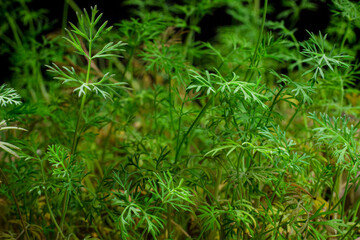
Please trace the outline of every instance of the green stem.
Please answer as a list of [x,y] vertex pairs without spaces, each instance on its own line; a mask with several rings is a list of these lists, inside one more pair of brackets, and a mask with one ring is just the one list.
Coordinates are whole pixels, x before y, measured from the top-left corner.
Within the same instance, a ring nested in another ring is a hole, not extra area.
[[[121,81],[124,81],[125,76],[128,69],[131,64],[135,50],[135,47],[132,47],[130,51],[130,53],[128,61],[125,66],[125,68],[121,77]],[[130,80],[131,86],[132,84],[132,77]]]
[[258,54],[258,50],[261,42],[264,29],[264,28],[266,17],[267,12],[268,0],[265,0],[264,3],[264,10],[262,18],[262,22],[260,32],[257,41],[253,56],[252,57],[250,65],[245,75],[244,82],[248,81],[247,77],[251,71],[251,74],[249,80],[251,79],[254,71],[252,71],[252,69],[254,65]]
[[64,35],[65,31],[63,30],[65,30],[67,22],[68,15],[68,11],[69,5],[67,0],[64,0],[63,14],[62,17],[62,32]]
[[303,112],[302,116],[303,114],[304,129],[305,129],[307,134],[307,138],[310,139],[311,135],[310,131],[311,132],[310,130],[309,132],[308,123],[307,116],[305,111],[305,107],[303,104],[302,109],[303,107]]
[[358,128],[360,124],[360,119],[355,126],[354,128],[357,129]]
[[[98,227],[98,224],[100,227],[100,225],[94,217],[93,221],[94,221],[93,227],[96,232],[97,233],[99,238],[102,240],[104,239],[104,238],[101,233]],[[88,214],[84,206],[81,201],[77,195],[74,196],[76,200],[79,204],[82,210],[85,215],[89,215]]]
[[273,109],[275,105],[278,101],[277,102],[278,98],[284,89],[285,89],[286,86],[285,83],[277,93],[272,103],[272,104],[269,109],[269,113],[267,117],[267,121],[265,125],[267,125],[268,122],[271,115]]
[[[77,120],[76,126],[73,138],[73,142],[71,152],[71,157],[74,153],[75,154],[79,138],[78,135],[80,120],[82,117],[84,107],[86,99],[87,91],[85,88],[85,92],[82,98]],[[60,225],[62,230],[63,229],[63,225],[64,223],[65,217],[70,199],[70,197],[68,191],[69,190],[65,190],[65,193],[63,201],[63,206]],[[89,82],[92,57],[91,59],[92,47],[92,33],[90,30],[89,41],[89,46],[88,61],[88,65],[86,77],[86,83],[84,84],[88,84]]]
[[99,170],[101,177],[103,177],[104,176],[103,171],[100,165],[101,162],[104,162],[107,146],[108,143],[110,139],[113,127],[113,123],[111,121],[109,130],[104,141],[102,153],[100,161],[96,161],[97,166]]
[[3,177],[5,185],[7,186],[10,191],[15,203],[18,214],[25,234],[27,240],[30,240],[25,223],[20,210],[19,204],[17,200],[16,196],[13,190],[11,188],[10,190],[10,185],[4,172],[3,173],[1,166],[0,168],[0,172]]
[[59,234],[65,239],[65,235],[63,234],[62,230],[58,224],[52,211],[51,208],[47,191],[46,187],[46,183],[45,172],[43,162],[38,155],[37,157],[40,163],[41,170],[44,187],[45,197],[47,207],[51,218],[57,229]]
[[180,111],[179,119],[178,124],[178,131],[176,143],[176,147],[178,148],[180,140],[181,127],[182,119],[183,109],[186,101],[187,93],[187,91],[183,101]]
[[80,122],[82,115],[86,99],[86,91],[85,89],[85,93],[82,98],[79,111],[78,114],[76,126],[75,131],[73,137],[73,141],[72,145],[71,154],[74,154],[76,151],[77,146],[79,139],[78,133],[80,124]]
[[58,224],[52,211],[51,208],[48,195],[47,192],[46,188],[45,191],[45,198],[47,207],[50,214],[50,216],[58,231],[58,232],[61,236],[61,237],[65,239],[66,238],[62,231],[62,230]]
[[347,35],[351,25],[351,23],[352,22],[348,21],[347,24],[344,34],[342,38],[340,47],[339,52],[341,53],[344,46],[345,42],[347,38]]
[[340,103],[341,113],[342,111],[343,106],[344,94],[344,82],[341,75],[340,77],[339,75],[340,85],[340,95],[341,93],[340,98]]
[[[190,31],[187,36],[185,42],[185,46],[183,54],[184,58],[187,59],[188,51],[191,44],[194,38],[194,26],[197,24],[198,20],[193,16],[191,16],[190,19]],[[192,59],[188,59],[190,63],[192,63]]]
[[300,47],[298,42],[293,32],[290,32],[290,37],[294,43],[298,54],[299,52],[300,54]]
[[[343,79],[341,75],[339,75],[340,85],[340,103],[341,111],[342,111],[344,99],[344,93],[345,95],[344,88],[344,83]],[[351,22],[349,21],[348,20],[345,32],[342,38],[340,47],[339,52],[341,53],[345,43],[347,36],[347,34],[350,28]],[[336,73],[338,73],[338,67],[336,67],[335,70]]]
[[278,178],[278,182],[272,194],[270,199],[270,203],[272,204],[276,194],[276,192],[280,184],[285,173],[285,171],[283,171],[280,175],[279,180]]
[[[273,101],[269,109],[268,114],[266,118],[266,121],[265,126],[267,125],[271,115],[272,111],[274,107],[278,101],[277,100],[281,93],[285,88],[285,83],[277,93],[275,96]],[[261,123],[263,119],[263,117],[258,123],[256,128],[257,130],[257,128]]]
[[63,229],[64,223],[67,210],[68,204],[70,200],[70,193],[69,195],[68,190],[65,190],[64,196],[62,204],[62,207],[63,211],[62,211],[60,224],[61,232]]
[[5,16],[7,19],[11,29],[12,30],[15,41],[18,47],[23,47],[20,37],[17,30],[17,26],[15,21],[9,13],[5,12]]
[[[157,87],[155,90],[154,103],[153,102],[154,106],[154,133],[155,135],[158,128],[157,115],[157,97],[158,95],[157,91]],[[180,114],[179,123],[181,120],[181,116]],[[180,125],[179,128],[180,130]]]
[[357,222],[348,230],[340,240],[342,240],[346,239],[346,236],[351,233],[351,232],[360,222],[360,217]]
[[340,199],[339,199],[337,203],[332,207],[330,211],[334,211],[338,205],[342,203],[348,192],[346,188],[343,195]]
[[[77,122],[73,139],[73,143],[72,147],[71,154],[74,154],[76,151],[78,139],[78,133],[80,120],[82,117],[82,115],[86,99],[87,91],[86,87],[85,89],[85,92],[82,98],[80,108],[78,114]],[[92,58],[91,59],[92,45],[92,40],[89,40],[89,54],[87,71],[86,80],[86,84],[90,83],[89,82],[91,66]],[[92,39],[92,35],[90,32],[90,39]]]
[[14,43],[14,41],[10,38],[8,37],[4,34],[3,33],[0,37],[1,41],[2,40],[7,44],[13,48],[16,49],[17,47],[16,43]]
[[347,182],[346,183],[343,197],[341,210],[340,219],[343,219],[344,214],[345,210],[345,205],[346,197],[348,193],[351,188],[351,185],[349,189],[348,188],[350,180],[350,176],[351,176],[349,172],[347,179]]
[[[356,220],[358,212],[359,212],[360,205],[360,201],[357,201],[354,205],[353,209],[352,207],[353,211],[353,215],[352,220],[354,222]],[[356,184],[354,187],[354,191],[357,191],[358,190],[360,186],[359,178],[358,176],[357,180],[353,181],[357,183]]]
[[[335,174],[334,182],[332,187],[331,194],[329,200],[329,208],[331,208],[331,204],[333,200],[333,194],[335,190],[337,182],[338,182],[339,168],[337,168]],[[337,191],[338,193],[338,190]],[[330,215],[329,216],[330,218]]]
[[74,0],[65,0],[73,10],[74,11],[79,13],[82,12],[80,8],[78,7]]
[[286,126],[284,131],[286,132],[286,131],[294,119],[297,114],[299,110],[302,106],[303,104],[303,100],[298,107],[295,112],[292,116],[287,125],[288,126]]
[[[173,106],[172,101],[173,103],[172,96],[172,88],[171,77],[169,73],[167,74],[169,78],[169,93],[168,97],[169,103],[169,109],[170,119],[171,129],[173,133],[175,129],[174,127],[173,112]],[[171,134],[170,135],[171,137]]]
[[258,15],[259,15],[260,5],[260,0],[254,0],[254,7],[253,5],[254,9],[254,13],[256,19]]
[[[208,100],[206,104],[202,109],[193,122],[188,130],[183,137],[180,143],[177,148],[175,158],[175,162],[176,164],[179,158],[181,148],[186,138],[188,137],[192,130],[197,124],[205,112],[206,112],[207,108],[211,105],[212,99],[217,95],[212,95],[210,99]],[[180,132],[179,133],[180,135]]]
[[[42,76],[40,67],[38,63],[39,62],[34,62],[33,65],[33,72],[35,79],[36,79],[43,97],[47,104],[48,103],[50,102],[50,97],[47,91],[43,80],[43,76]],[[33,50],[36,51],[36,48],[35,50],[33,45]]]

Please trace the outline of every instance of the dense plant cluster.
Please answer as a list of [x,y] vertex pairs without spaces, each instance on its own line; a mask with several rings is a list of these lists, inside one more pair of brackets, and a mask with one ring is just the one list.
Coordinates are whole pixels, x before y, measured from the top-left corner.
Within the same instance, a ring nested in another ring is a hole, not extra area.
[[[295,26],[303,10],[316,11],[318,0],[284,1],[280,12],[267,0],[185,0],[176,2],[164,0],[124,1],[132,10],[132,17],[110,26],[96,6],[81,11],[74,1],[65,1],[62,31],[55,31],[45,10],[30,11],[27,0],[1,1],[0,53],[10,56],[11,76],[0,88],[0,151],[0,239],[355,239],[360,237],[360,169],[359,128],[360,120],[357,52],[360,46],[356,34],[360,27],[360,4],[349,0],[332,0],[327,3],[331,13],[329,24],[323,32],[308,32],[305,42],[297,40]],[[206,42],[198,41],[196,37],[201,31],[200,22],[221,7],[232,19],[232,25],[218,27],[216,36]],[[77,22],[67,23],[67,11],[77,11]]]

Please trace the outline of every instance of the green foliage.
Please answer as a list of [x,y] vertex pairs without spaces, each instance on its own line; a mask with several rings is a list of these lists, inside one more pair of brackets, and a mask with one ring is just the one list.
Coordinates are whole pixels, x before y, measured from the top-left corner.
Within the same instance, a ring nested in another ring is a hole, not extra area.
[[6,88],[6,84],[2,84],[0,88],[0,103],[2,107],[13,104],[17,105],[21,104],[21,101],[18,100],[21,98],[19,94],[12,88]]
[[[139,193],[135,194],[132,194],[132,186],[131,182],[124,182],[119,175],[114,175],[114,179],[120,188],[118,192],[114,192],[115,196],[112,201],[114,206],[118,206],[122,208],[121,214],[115,219],[121,231],[121,237],[124,239],[128,239],[131,235],[129,234],[129,230],[138,225],[140,226],[145,225],[143,234],[146,232],[151,233],[154,238],[158,235],[163,227],[164,221],[160,216],[155,214],[162,211],[161,207],[151,206],[151,200],[143,205],[139,202],[143,199],[142,198]],[[135,223],[135,219],[139,219],[139,221]]]
[[[0,86],[0,102],[2,107],[6,107],[8,105],[19,105],[23,103],[20,100],[20,95],[12,88],[8,88],[7,89],[6,84],[4,84]],[[16,150],[21,150],[20,148],[15,145],[8,142],[0,141],[0,148],[1,148],[5,151],[14,156],[19,157],[17,153],[16,154]],[[19,130],[26,131],[26,129],[18,127],[11,126],[7,126],[7,120],[2,120],[0,123],[0,131],[13,129],[14,130]]]
[[[107,21],[105,22],[96,30],[96,26],[99,22],[102,16],[102,14],[97,15],[98,11],[96,6],[91,9],[91,17],[85,9],[83,16],[78,14],[79,28],[74,25],[75,24],[70,23],[72,29],[67,31],[69,38],[65,37],[64,39],[76,49],[78,54],[83,56],[89,61],[88,73],[90,70],[90,65],[91,61],[97,58],[101,58],[120,57],[113,52],[120,52],[125,44],[121,41],[114,43],[111,42],[107,44],[100,50],[94,54],[92,46],[100,37],[110,31],[113,27],[107,27]],[[52,66],[47,66],[51,72],[60,76],[54,78],[61,80],[63,84],[68,83],[76,83],[77,88],[74,89],[74,92],[79,91],[78,97],[85,95],[87,90],[98,94],[100,93],[104,99],[112,99],[109,91],[116,92],[114,88],[120,88],[127,83],[121,82],[111,82],[110,79],[115,75],[110,75],[109,72],[104,74],[98,82],[90,83],[89,80],[89,76],[87,75],[85,82],[82,77],[77,75],[74,68],[63,67],[63,70],[55,64]],[[87,41],[89,52],[84,49],[79,38],[80,37]]]
[[[335,0],[326,3],[331,13],[328,26],[317,33],[308,32],[310,38],[300,43],[295,27],[304,13],[318,10],[318,6],[326,1],[282,1],[281,11],[270,1],[231,0],[171,1],[166,0],[124,1],[132,17],[113,23],[118,29],[108,26],[96,6],[80,12],[75,1],[65,1],[63,19],[63,33],[55,30],[45,9],[33,11],[31,1],[0,1],[0,36],[1,54],[8,54],[11,73],[0,87],[0,147],[2,151],[0,165],[0,238],[9,239],[287,239],[355,239],[360,238],[359,217],[360,202],[357,195],[360,177],[359,144],[359,65],[355,59],[359,46],[356,35],[359,27],[359,3],[346,0]],[[217,19],[217,13],[223,11],[231,20],[230,25],[218,27],[212,38],[199,41],[209,18]],[[77,23],[69,23],[69,28],[65,28],[68,11],[77,11]],[[269,12],[273,21],[268,20]]]
[[349,118],[345,116],[338,118],[330,118],[327,114],[321,113],[319,119],[315,113],[310,113],[309,118],[313,119],[320,126],[313,129],[316,133],[318,144],[323,144],[328,146],[332,150],[332,154],[336,160],[337,158],[336,164],[340,167],[347,170],[351,173],[355,174],[357,172],[357,168],[353,169],[353,167],[358,165],[358,157],[357,134],[357,129],[354,125],[348,126],[349,122]]
[[303,75],[313,72],[311,79],[312,83],[317,83],[318,76],[324,79],[325,77],[324,71],[325,67],[326,67],[332,71],[334,71],[334,67],[341,67],[346,68],[351,67],[346,63],[341,60],[348,58],[349,56],[338,54],[340,55],[333,55],[334,48],[328,54],[326,51],[326,35],[324,36],[319,32],[319,39],[312,33],[310,33],[310,39],[300,44],[304,49],[300,52],[306,57],[303,61],[307,63],[312,67],[307,71]]

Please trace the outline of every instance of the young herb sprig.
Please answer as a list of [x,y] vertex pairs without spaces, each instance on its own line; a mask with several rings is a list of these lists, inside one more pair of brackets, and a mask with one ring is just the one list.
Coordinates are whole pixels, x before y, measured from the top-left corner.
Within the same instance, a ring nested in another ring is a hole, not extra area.
[[[88,61],[85,80],[81,75],[77,74],[74,68],[63,67],[61,68],[54,64],[51,66],[47,66],[49,71],[57,75],[55,78],[61,80],[63,84],[74,83],[77,87],[73,90],[74,92],[78,91],[78,96],[81,97],[81,101],[74,133],[70,156],[73,156],[76,152],[80,136],[79,135],[80,124],[83,117],[83,113],[88,93],[88,91],[93,92],[96,94],[101,94],[104,99],[111,99],[111,92],[116,92],[115,88],[120,88],[124,89],[125,82],[111,82],[113,76],[109,73],[105,73],[100,80],[93,79],[93,83],[91,80],[91,68],[96,59],[108,59],[114,57],[119,57],[118,52],[123,50],[125,43],[119,41],[116,43],[111,42],[105,45],[99,50],[94,48],[95,43],[104,35],[110,31],[112,27],[107,27],[107,20],[99,26],[101,27],[97,27],[102,16],[102,14],[98,14],[97,6],[91,8],[90,16],[85,9],[83,14],[77,13],[79,28],[70,22],[71,30],[66,29],[68,36],[64,38],[70,45],[76,49],[76,53],[84,57]],[[65,216],[69,202],[69,191],[67,189],[64,195],[63,205],[63,209],[60,226],[63,227]],[[64,166],[73,162],[67,160]],[[86,44],[82,44],[84,40]]]

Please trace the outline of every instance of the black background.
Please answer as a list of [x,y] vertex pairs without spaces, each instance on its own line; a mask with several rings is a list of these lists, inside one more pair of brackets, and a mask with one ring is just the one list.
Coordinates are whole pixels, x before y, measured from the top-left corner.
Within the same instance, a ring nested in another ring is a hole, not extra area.
[[[296,25],[297,30],[295,34],[298,40],[301,41],[308,38],[306,30],[316,33],[325,29],[329,22],[330,16],[330,9],[327,2],[323,2],[319,1],[317,4],[318,8],[314,11],[310,10],[305,10],[301,12],[299,21]],[[131,6],[124,5],[122,0],[115,1],[103,0],[102,1],[96,0],[76,0],[76,4],[82,9],[84,8],[88,9],[92,6],[97,5],[99,10],[104,14],[104,19],[106,18],[110,24],[117,23],[123,19],[126,19],[130,17],[130,10]],[[231,25],[231,17],[226,12],[226,8],[220,8],[215,10],[212,14],[204,17],[200,24],[202,32],[196,36],[198,40],[208,41],[215,35],[217,26]],[[59,0],[53,1],[35,0],[30,5],[30,9],[47,9],[49,18],[56,20],[55,28],[60,28],[63,10],[64,1]],[[275,10],[274,12],[267,15],[267,19],[276,20],[276,15],[284,9],[281,3],[281,0],[270,0],[269,2]],[[70,7],[69,9],[68,20],[71,22],[76,22],[76,16]],[[289,0],[293,2],[297,0]],[[169,1],[173,3],[177,1]]]

